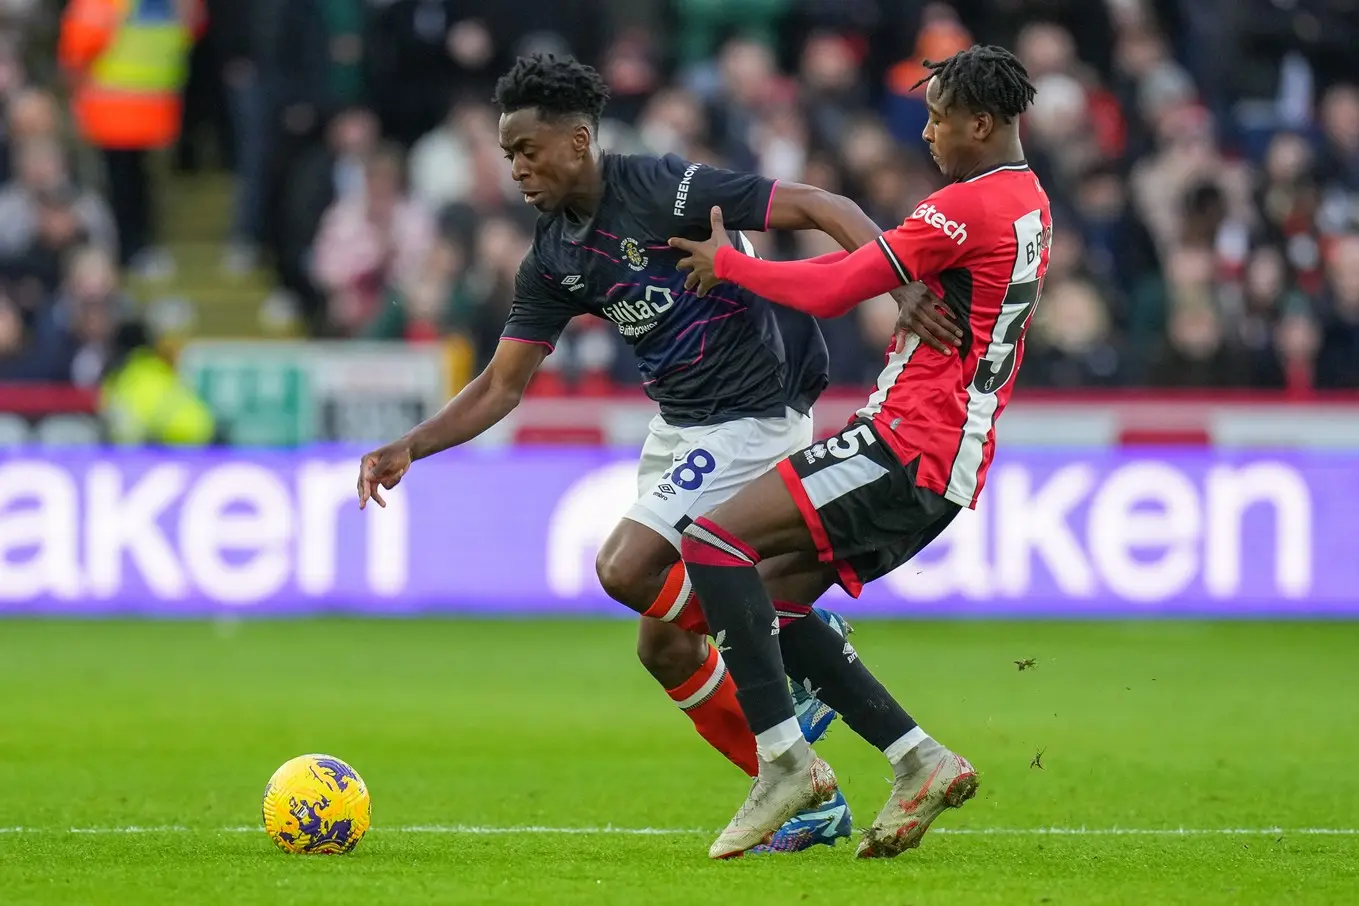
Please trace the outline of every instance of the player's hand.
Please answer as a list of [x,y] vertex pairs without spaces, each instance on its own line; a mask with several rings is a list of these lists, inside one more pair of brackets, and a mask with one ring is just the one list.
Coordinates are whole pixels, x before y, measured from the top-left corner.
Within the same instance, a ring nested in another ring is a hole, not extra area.
[[676,265],[679,270],[690,271],[685,283],[685,290],[694,291],[697,286],[696,295],[701,297],[721,282],[715,275],[715,260],[718,250],[725,246],[730,246],[720,207],[714,206],[711,210],[711,221],[712,233],[708,240],[700,242],[672,236],[668,241],[669,246],[689,253],[689,257],[681,259]]
[[895,352],[902,351],[908,334],[914,333],[927,345],[945,355],[951,355],[954,348],[960,346],[963,333],[955,322],[953,312],[943,305],[943,301],[934,295],[925,284],[917,281],[895,289],[890,294],[900,307],[895,330]]
[[412,455],[408,445],[400,441],[387,445],[365,455],[362,459],[357,487],[360,510],[364,509],[370,498],[385,509],[386,503],[378,487],[390,490],[398,484],[412,465]]

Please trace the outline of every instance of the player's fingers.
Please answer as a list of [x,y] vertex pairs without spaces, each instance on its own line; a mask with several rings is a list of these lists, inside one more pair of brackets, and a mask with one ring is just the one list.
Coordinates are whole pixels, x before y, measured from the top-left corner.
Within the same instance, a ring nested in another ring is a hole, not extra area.
[[908,331],[898,325],[897,329],[894,332],[894,341],[893,350],[894,354],[899,354],[903,351]]
[[719,237],[725,233],[724,221],[720,206],[712,206],[710,213],[710,217],[713,237]]
[[940,309],[933,306],[929,306],[920,310],[919,314],[937,330],[940,336],[946,337],[955,345],[959,345],[963,334],[962,328],[957,324],[950,309]]
[[370,494],[368,483],[368,477],[370,466],[370,460],[366,458],[361,461],[360,472],[357,484],[357,490],[360,509],[364,509],[369,498]]
[[386,508],[386,502],[378,488],[375,486],[372,490],[372,500],[376,502],[381,508]]
[[672,237],[668,239],[668,245],[673,248],[679,249],[685,251],[692,252],[697,244],[689,240],[679,237]]
[[925,317],[919,310],[910,322],[911,329],[933,348],[946,354],[951,353],[954,346],[959,345],[951,325],[941,319]]
[[933,332],[922,324],[915,328],[913,328],[911,332],[918,336],[923,343],[933,349],[945,355],[951,355],[953,347],[949,341],[940,338]]
[[695,272],[690,272],[686,278],[685,283],[685,291],[693,291],[698,285],[700,281],[699,275]]
[[956,315],[952,309],[945,306],[941,303],[929,306],[928,310],[931,316],[935,318],[949,329],[960,339],[963,335],[963,331],[962,326],[958,324]]

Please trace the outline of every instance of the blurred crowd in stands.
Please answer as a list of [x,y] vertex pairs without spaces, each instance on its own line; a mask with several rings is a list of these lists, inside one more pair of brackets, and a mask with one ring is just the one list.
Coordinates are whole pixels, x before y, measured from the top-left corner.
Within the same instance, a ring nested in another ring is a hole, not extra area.
[[[174,267],[159,241],[176,225],[158,222],[147,156],[167,148],[176,166],[193,168],[192,147],[163,130],[166,115],[190,135],[210,124],[235,172],[234,216],[223,225],[222,267],[271,270],[313,336],[428,341],[463,336],[481,364],[491,356],[533,226],[496,141],[495,80],[519,53],[569,53],[600,68],[614,93],[601,138],[615,152],[671,153],[788,180],[805,181],[851,196],[886,229],[901,221],[940,182],[919,138],[926,116],[920,90],[921,60],[940,59],[977,41],[1010,46],[1023,59],[1038,87],[1024,126],[1024,148],[1055,204],[1051,267],[1030,334],[1021,387],[1359,388],[1359,0],[69,0],[59,14],[36,0],[0,0],[0,378],[95,382],[128,343],[141,342],[119,274],[154,280]],[[588,390],[636,382],[631,354],[608,322],[579,318],[550,360],[550,379]],[[874,378],[895,316],[890,300],[878,300],[826,325],[835,383],[861,387]],[[100,65],[114,11],[131,5],[148,25],[143,52],[183,53],[183,69],[150,75]],[[149,127],[133,136],[96,92],[119,78],[174,79],[173,102],[137,114]],[[770,256],[807,257],[829,250],[819,233],[751,237]]]

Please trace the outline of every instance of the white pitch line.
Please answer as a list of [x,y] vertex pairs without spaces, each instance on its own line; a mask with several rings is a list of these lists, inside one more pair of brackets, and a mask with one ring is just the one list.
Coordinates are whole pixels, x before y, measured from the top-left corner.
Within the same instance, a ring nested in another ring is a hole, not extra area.
[[[1269,836],[1292,835],[1315,836],[1359,836],[1359,828],[1156,828],[1040,827],[1033,828],[934,828],[932,834],[967,836],[1144,836],[1163,837],[1192,836]],[[495,835],[518,834],[559,835],[687,836],[714,834],[713,829],[651,828],[634,828],[610,826],[580,827],[557,827],[533,825],[505,827],[467,825],[415,825],[400,827],[375,827],[372,831],[386,833],[463,835]],[[32,827],[0,827],[0,834],[74,834],[95,835],[189,833],[262,833],[260,826],[239,826],[215,828],[194,828],[183,826],[162,825],[158,826],[44,828]]]

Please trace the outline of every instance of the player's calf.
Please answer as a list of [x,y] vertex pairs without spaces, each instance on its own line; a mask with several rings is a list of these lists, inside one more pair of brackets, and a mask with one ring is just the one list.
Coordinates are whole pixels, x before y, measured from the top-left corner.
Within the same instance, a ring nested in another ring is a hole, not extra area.
[[639,622],[637,644],[637,656],[642,665],[654,679],[668,690],[675,689],[694,677],[709,657],[710,645],[706,636],[687,631],[674,625],[644,616]]

